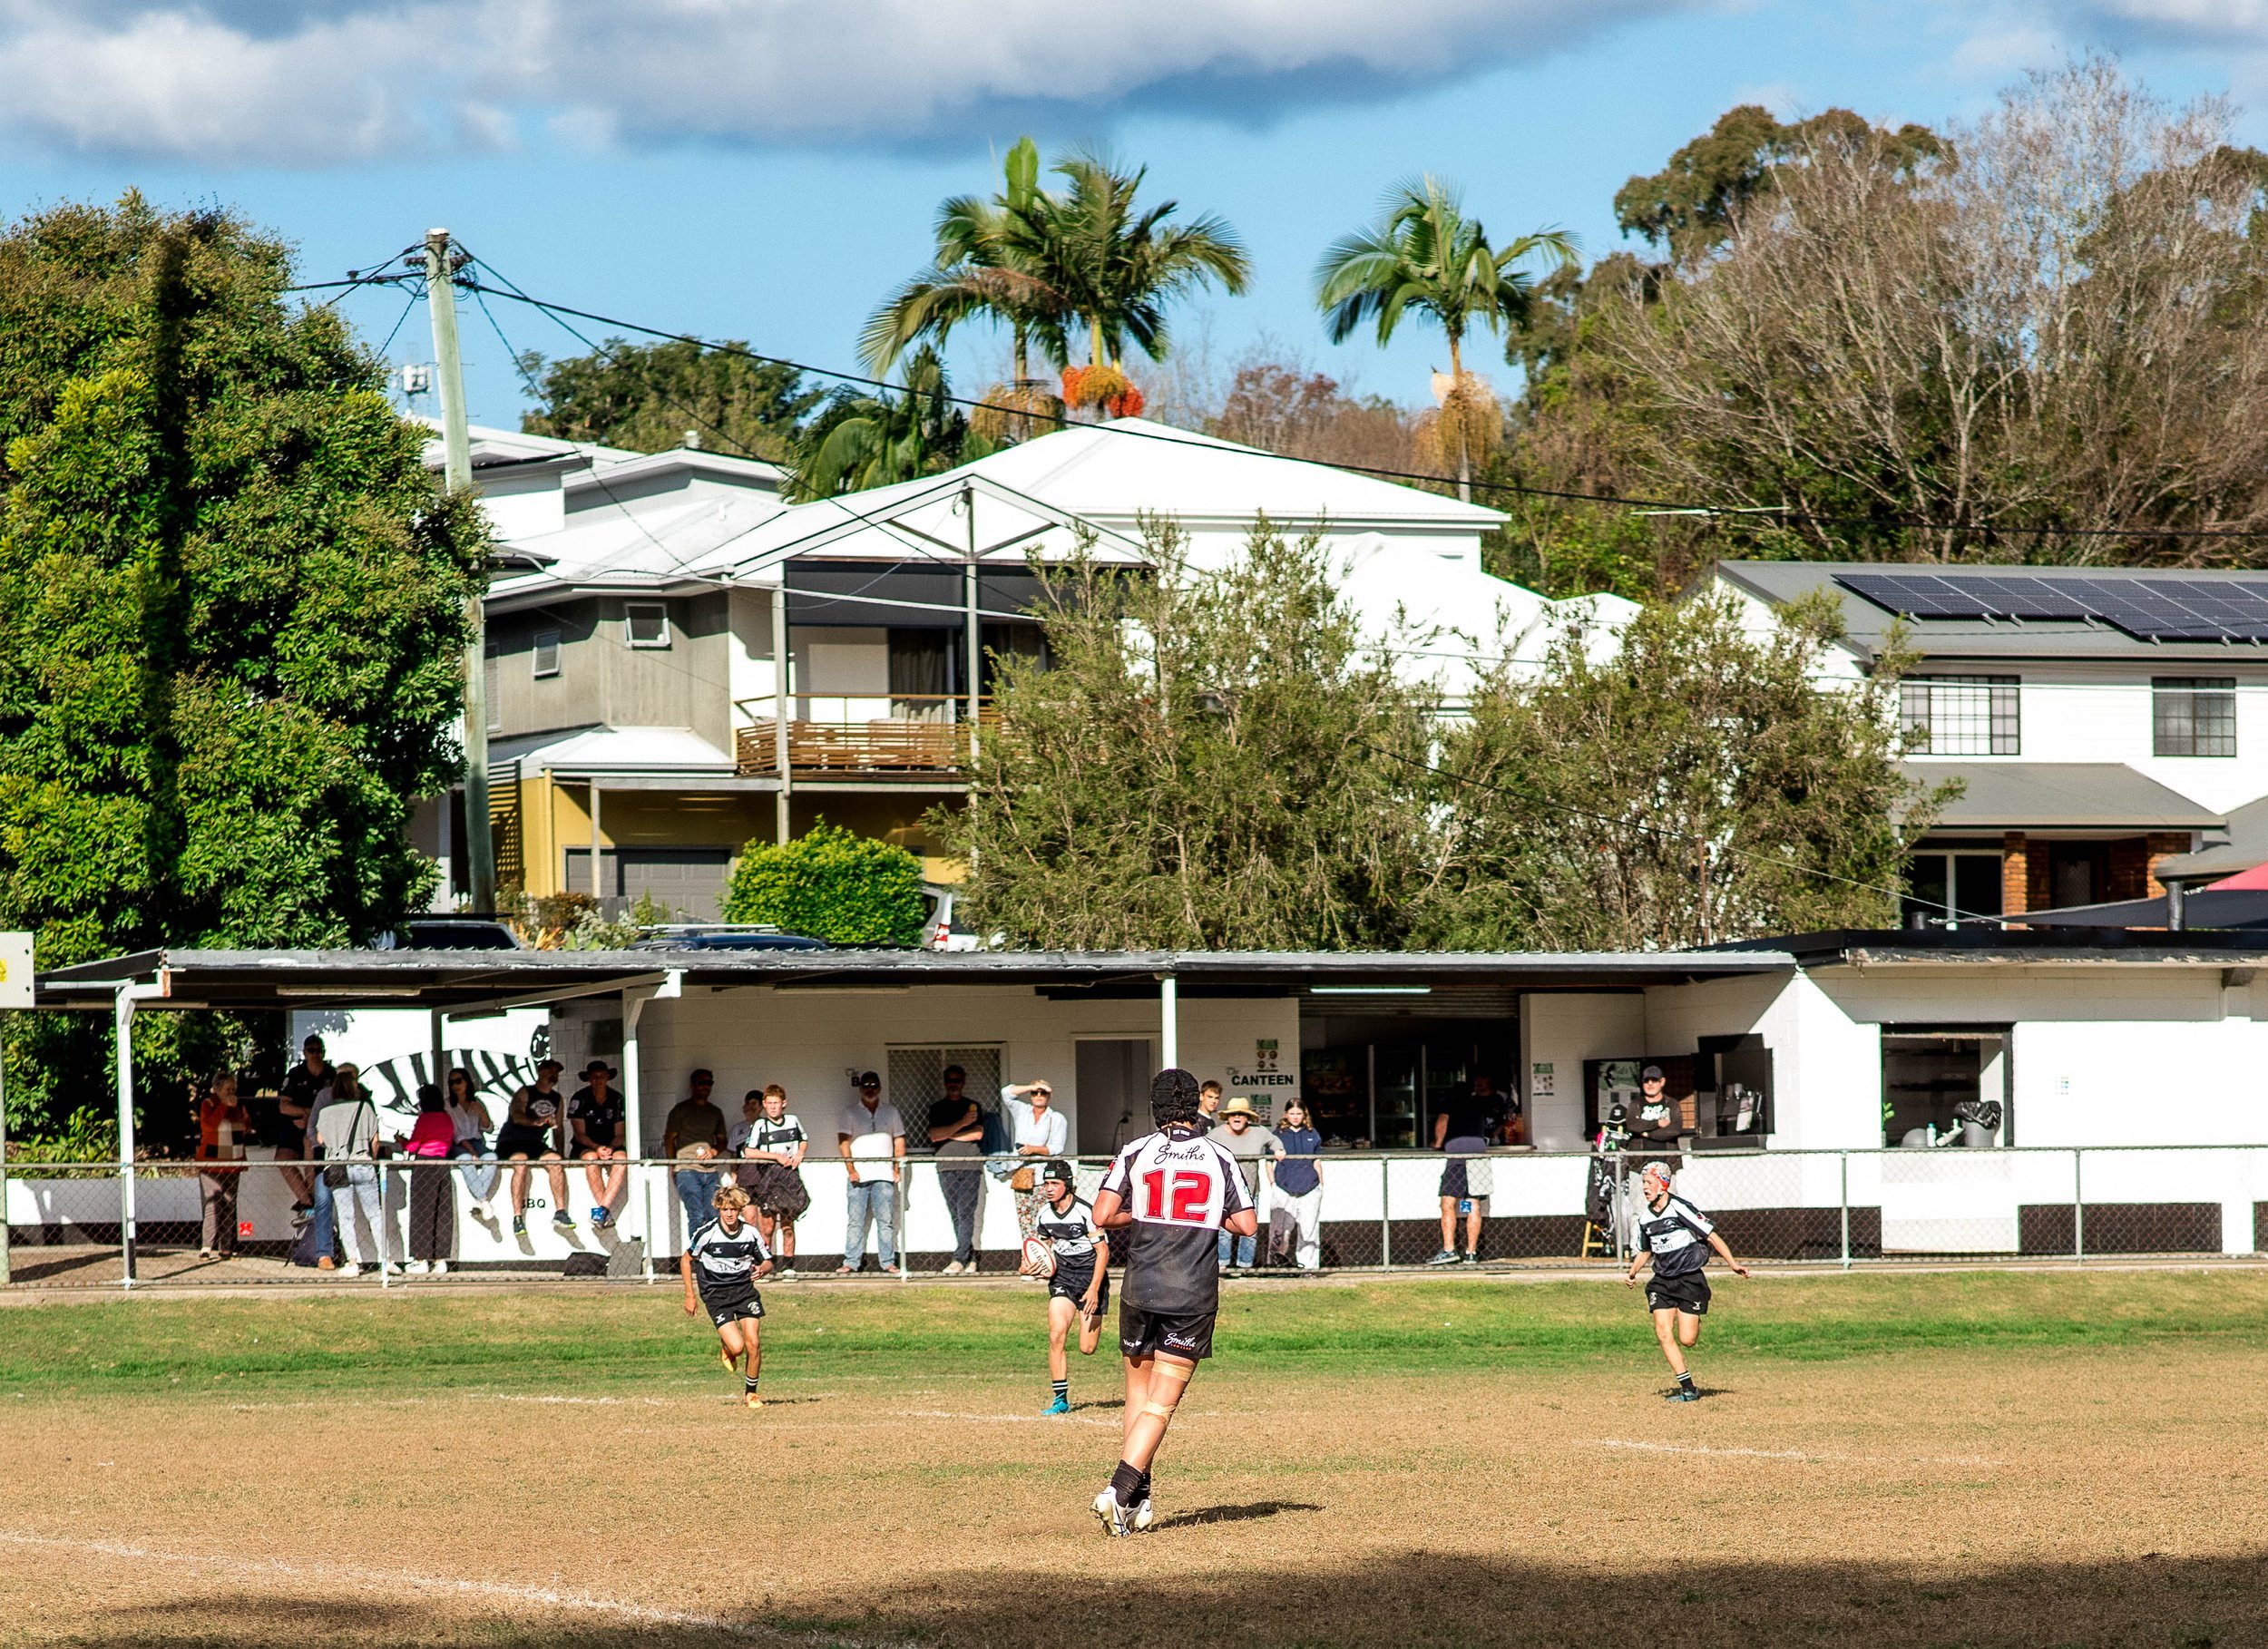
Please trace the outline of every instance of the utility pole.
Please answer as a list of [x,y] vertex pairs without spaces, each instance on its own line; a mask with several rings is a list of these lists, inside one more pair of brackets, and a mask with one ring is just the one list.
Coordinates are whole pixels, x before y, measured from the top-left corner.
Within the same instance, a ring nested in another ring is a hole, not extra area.
[[[469,600],[468,632],[464,659],[465,842],[469,873],[469,903],[474,912],[494,913],[497,893],[489,796],[484,599],[487,582],[484,552],[480,584]],[[454,249],[446,228],[431,229],[425,239],[425,267],[435,346],[447,492],[454,493],[472,487],[469,440],[454,293]]]

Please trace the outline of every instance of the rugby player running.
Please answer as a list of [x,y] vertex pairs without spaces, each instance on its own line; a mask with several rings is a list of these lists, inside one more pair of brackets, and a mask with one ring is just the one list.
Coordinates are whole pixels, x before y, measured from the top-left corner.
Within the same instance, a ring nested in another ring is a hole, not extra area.
[[1645,1205],[1636,1220],[1639,1244],[1625,1282],[1635,1287],[1641,1269],[1650,1257],[1654,1272],[1647,1285],[1647,1296],[1660,1345],[1677,1382],[1666,1400],[1689,1403],[1700,1400],[1683,1353],[1697,1342],[1702,1319],[1708,1310],[1711,1292],[1703,1271],[1713,1250],[1737,1276],[1749,1276],[1706,1217],[1686,1199],[1672,1194],[1670,1169],[1659,1162],[1648,1164],[1640,1176]]
[[1050,1161],[1040,1178],[1041,1200],[1032,1234],[1050,1244],[1056,1265],[1049,1278],[1049,1360],[1052,1398],[1043,1413],[1051,1416],[1070,1413],[1067,1343],[1073,1321],[1079,1322],[1078,1350],[1088,1357],[1097,1351],[1110,1297],[1108,1276],[1109,1240],[1095,1225],[1091,1205],[1076,1195],[1071,1164],[1060,1158]]
[[1150,1468],[1198,1362],[1210,1356],[1217,1303],[1217,1244],[1222,1229],[1242,1237],[1256,1234],[1257,1215],[1235,1158],[1202,1133],[1198,1080],[1187,1070],[1170,1068],[1152,1078],[1151,1110],[1156,1130],[1125,1146],[1106,1172],[1093,1205],[1094,1223],[1105,1231],[1127,1230],[1119,1335],[1127,1370],[1121,1460],[1092,1507],[1109,1536],[1122,1537],[1149,1527],[1152,1521]]
[[719,1335],[721,1362],[728,1372],[744,1364],[744,1402],[751,1410],[764,1406],[758,1391],[761,1364],[760,1323],[765,1310],[754,1282],[772,1271],[771,1254],[755,1223],[745,1216],[750,1202],[749,1194],[732,1183],[717,1189],[711,1199],[717,1216],[700,1225],[688,1240],[679,1260],[686,1313],[707,1311]]

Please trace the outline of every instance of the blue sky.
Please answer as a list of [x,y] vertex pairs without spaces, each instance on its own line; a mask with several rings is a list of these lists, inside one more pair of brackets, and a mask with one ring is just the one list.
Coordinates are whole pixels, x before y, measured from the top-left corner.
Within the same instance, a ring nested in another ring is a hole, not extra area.
[[[1853,0],[1845,5],[1684,0],[1405,0],[1394,6],[1314,0],[1095,0],[1080,15],[1029,0],[894,0],[809,15],[792,0],[724,0],[702,9],[644,0],[467,0],[441,11],[419,0],[347,0],[318,8],[279,0],[0,0],[0,78],[14,88],[0,122],[0,202],[11,216],[59,198],[107,198],[132,185],[168,203],[231,203],[298,244],[308,279],[367,266],[441,223],[523,288],[564,302],[854,371],[857,326],[877,298],[925,260],[929,220],[941,196],[990,186],[996,151],[1028,130],[1047,148],[1092,139],[1149,166],[1152,190],[1229,219],[1253,250],[1258,277],[1246,298],[1198,300],[1180,315],[1183,351],[1222,368],[1264,339],[1363,389],[1416,400],[1439,342],[1416,327],[1391,349],[1325,344],[1308,297],[1312,263],[1330,239],[1367,220],[1393,181],[1427,168],[1453,178],[1496,236],[1559,225],[1594,256],[1617,245],[1609,198],[1735,102],[1762,102],[1786,114],[1845,104],[1878,120],[1938,122],[1979,114],[2009,79],[2077,49],[2113,49],[2160,94],[2225,93],[2268,107],[2268,0]],[[513,423],[524,398],[501,344],[476,310],[465,327],[469,395],[476,422]],[[497,310],[513,346],[571,354],[580,346],[543,317],[505,305]],[[402,299],[380,291],[346,300],[375,344],[402,317]],[[996,370],[997,346],[973,337],[954,361],[969,389]],[[464,72],[444,82],[430,68],[435,31],[455,32]],[[407,314],[392,358],[429,353],[423,307]],[[2243,110],[2239,135],[2268,147],[2268,117]],[[725,20],[689,37],[689,12]]]

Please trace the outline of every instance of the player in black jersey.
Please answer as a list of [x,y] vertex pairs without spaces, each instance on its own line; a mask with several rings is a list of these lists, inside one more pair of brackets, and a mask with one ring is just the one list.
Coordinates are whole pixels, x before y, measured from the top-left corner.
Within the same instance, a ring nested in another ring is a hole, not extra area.
[[1658,1341],[1677,1382],[1667,1400],[1684,1403],[1700,1400],[1683,1354],[1696,1344],[1712,1294],[1703,1272],[1711,1251],[1720,1255],[1736,1276],[1748,1276],[1709,1220],[1694,1205],[1671,1192],[1671,1172],[1665,1163],[1648,1163],[1640,1176],[1645,1205],[1637,1214],[1637,1250],[1625,1281],[1633,1287],[1649,1257],[1654,1268],[1646,1290]]
[[686,1313],[706,1310],[718,1332],[722,1362],[728,1372],[745,1360],[744,1390],[746,1405],[752,1410],[763,1406],[758,1389],[761,1358],[758,1324],[765,1312],[754,1280],[771,1271],[771,1256],[759,1231],[745,1215],[750,1195],[734,1184],[720,1187],[711,1199],[718,1216],[696,1228],[679,1259]]
[[1109,1302],[1108,1262],[1110,1244],[1096,1225],[1091,1205],[1075,1194],[1074,1172],[1068,1161],[1051,1160],[1041,1174],[1033,1234],[1050,1243],[1056,1266],[1049,1277],[1049,1361],[1053,1399],[1042,1413],[1057,1416],[1070,1412],[1067,1343],[1074,1319],[1080,1324],[1079,1347],[1081,1355],[1092,1356],[1098,1348]]
[[1222,1229],[1244,1237],[1256,1234],[1257,1214],[1234,1156],[1201,1131],[1198,1083],[1188,1070],[1160,1071],[1152,1081],[1151,1111],[1158,1130],[1126,1146],[1107,1170],[1093,1206],[1096,1225],[1107,1231],[1125,1230],[1119,1334],[1127,1371],[1121,1459],[1110,1485],[1092,1504],[1108,1534],[1121,1537],[1149,1527],[1151,1519],[1149,1468],[1198,1362],[1210,1356],[1217,1302],[1217,1244]]

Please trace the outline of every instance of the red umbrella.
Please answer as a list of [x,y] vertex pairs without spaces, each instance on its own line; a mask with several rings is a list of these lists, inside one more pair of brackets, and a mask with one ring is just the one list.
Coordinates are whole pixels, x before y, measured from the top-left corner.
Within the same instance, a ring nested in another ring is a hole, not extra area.
[[2268,891],[2268,862],[2209,884],[2204,891]]

